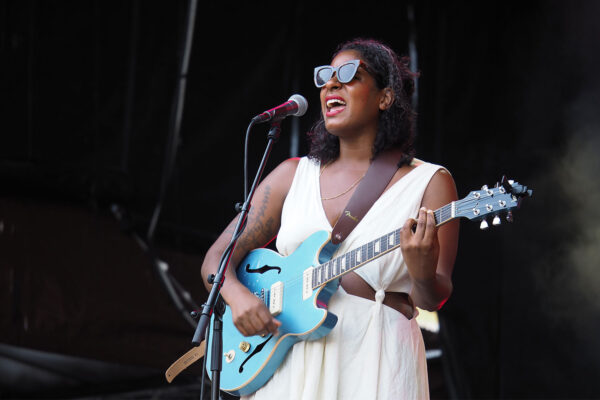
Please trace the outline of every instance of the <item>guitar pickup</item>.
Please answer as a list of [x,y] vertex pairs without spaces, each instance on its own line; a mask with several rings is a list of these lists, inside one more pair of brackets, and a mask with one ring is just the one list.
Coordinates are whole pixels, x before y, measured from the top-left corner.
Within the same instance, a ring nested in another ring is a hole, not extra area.
[[303,284],[302,295],[303,301],[311,297],[313,292],[313,284],[312,286],[313,279],[312,279],[314,267],[310,267],[303,271]]
[[279,281],[271,285],[269,300],[269,310],[272,315],[275,316],[281,313],[283,309],[283,292],[284,286],[283,282]]

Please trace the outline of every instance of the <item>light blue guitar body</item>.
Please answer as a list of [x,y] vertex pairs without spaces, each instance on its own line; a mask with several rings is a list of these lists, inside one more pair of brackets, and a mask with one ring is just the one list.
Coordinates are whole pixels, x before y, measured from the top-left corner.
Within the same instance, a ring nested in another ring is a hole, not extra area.
[[[273,374],[283,360],[289,349],[298,341],[318,339],[328,334],[337,322],[337,317],[326,309],[329,300],[340,284],[338,278],[313,291],[311,296],[303,300],[303,271],[308,268],[328,261],[337,247],[329,242],[330,234],[326,231],[320,231],[313,234],[300,245],[294,253],[286,257],[267,249],[257,249],[250,252],[240,264],[237,271],[237,277],[249,290],[265,300],[267,305],[271,285],[279,281],[284,282],[282,310],[276,317],[281,323],[278,335],[244,337],[233,324],[230,307],[226,307],[223,317],[223,355],[223,368],[221,374],[221,390],[237,395],[246,395],[258,390]],[[211,364],[212,353],[207,351],[207,365]],[[245,343],[250,345],[245,353],[242,349]],[[212,348],[212,337],[210,337],[207,349]]]

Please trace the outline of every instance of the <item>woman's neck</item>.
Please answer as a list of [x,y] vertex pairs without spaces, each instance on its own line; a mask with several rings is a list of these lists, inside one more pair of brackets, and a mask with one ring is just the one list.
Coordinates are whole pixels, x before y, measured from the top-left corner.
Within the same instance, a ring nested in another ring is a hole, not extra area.
[[342,164],[351,163],[370,163],[372,156],[372,151],[374,142],[374,138],[367,136],[358,136],[360,137],[344,138],[340,137],[340,142],[339,140],[340,148],[339,155],[337,161]]

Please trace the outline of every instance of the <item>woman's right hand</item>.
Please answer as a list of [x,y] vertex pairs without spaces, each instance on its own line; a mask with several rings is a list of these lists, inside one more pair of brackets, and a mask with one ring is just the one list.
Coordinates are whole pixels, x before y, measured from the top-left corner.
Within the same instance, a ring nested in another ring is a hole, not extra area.
[[273,317],[264,303],[241,284],[236,291],[235,296],[230,296],[228,303],[232,313],[232,320],[237,329],[245,336],[263,335],[270,334],[277,335],[281,322],[277,320]]

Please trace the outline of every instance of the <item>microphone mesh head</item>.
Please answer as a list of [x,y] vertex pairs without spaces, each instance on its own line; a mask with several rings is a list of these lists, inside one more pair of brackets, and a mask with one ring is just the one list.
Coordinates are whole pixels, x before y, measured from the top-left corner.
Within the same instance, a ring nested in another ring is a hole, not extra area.
[[307,100],[301,95],[297,94],[293,94],[288,100],[289,101],[294,101],[297,105],[298,103],[298,110],[293,115],[297,116],[301,116],[305,114],[307,110],[308,106]]

